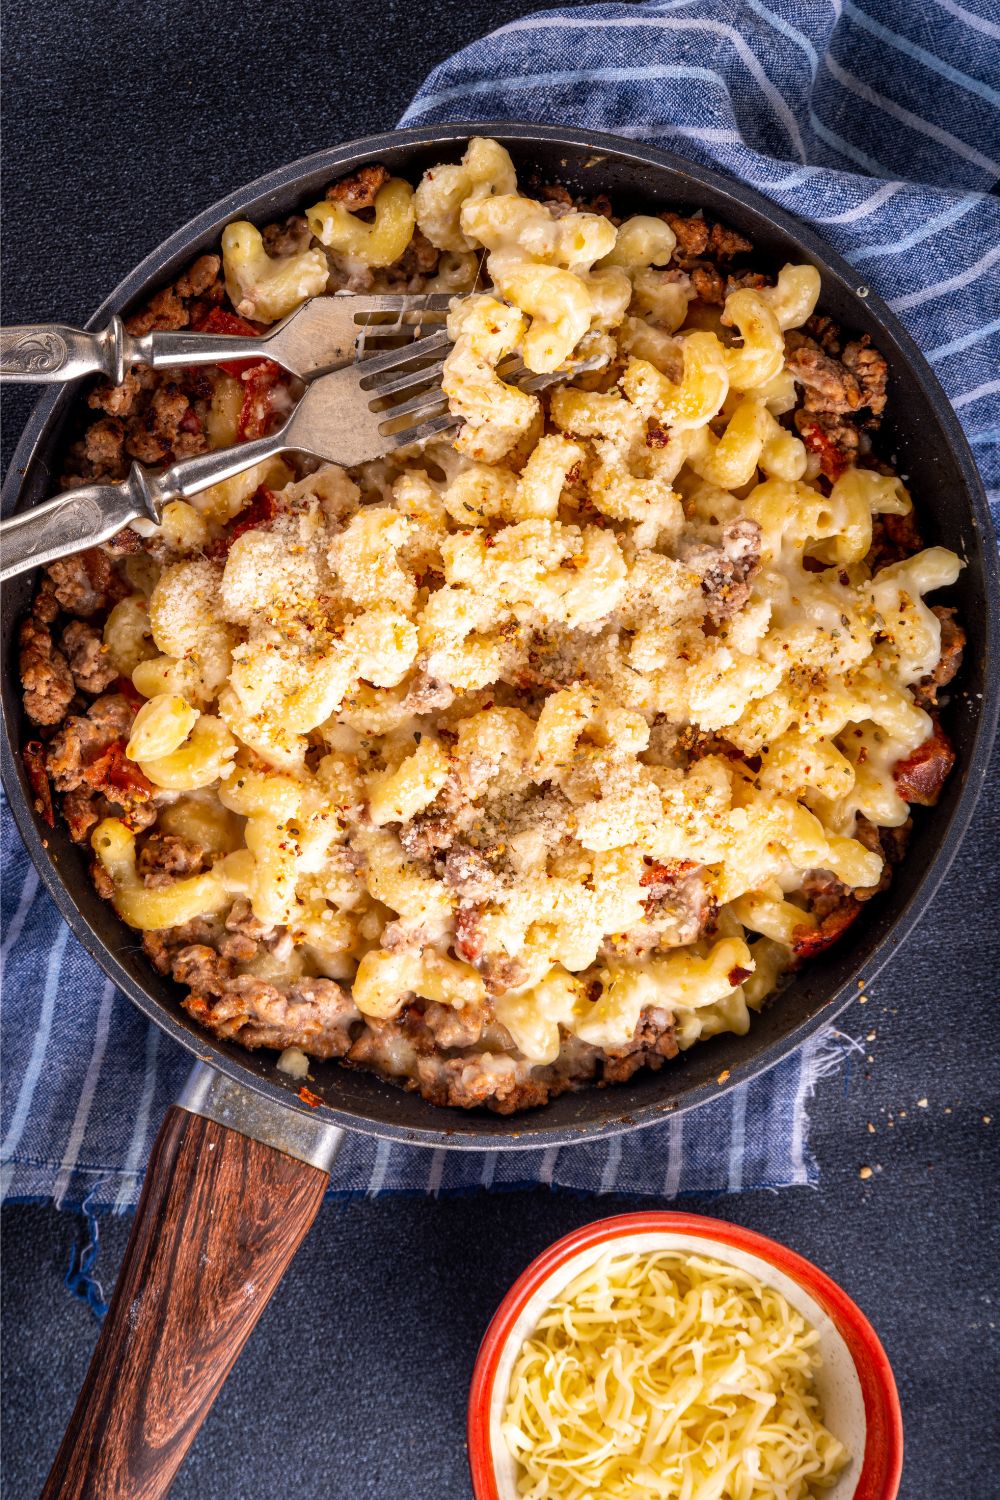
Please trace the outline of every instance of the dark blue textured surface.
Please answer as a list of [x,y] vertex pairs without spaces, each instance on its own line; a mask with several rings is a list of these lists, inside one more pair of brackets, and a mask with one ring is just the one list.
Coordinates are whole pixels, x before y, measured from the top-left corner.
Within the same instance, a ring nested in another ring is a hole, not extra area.
[[[248,0],[237,9],[184,0],[167,7],[70,3],[46,8],[8,0],[5,8],[4,318],[14,321],[48,310],[70,321],[85,316],[106,288],[170,230],[235,183],[329,142],[390,126],[430,66],[484,30],[536,7],[522,0],[476,8],[442,0],[428,11],[387,0],[358,5]],[[986,1500],[995,1493],[1000,1451],[995,1414],[998,1281],[995,1262],[998,1103],[996,1083],[1000,808],[994,791],[922,927],[844,1027],[866,1044],[847,1076],[822,1084],[811,1113],[822,1188],[688,1202],[786,1240],[837,1277],[873,1319],[898,1374],[907,1429],[906,1500]],[[173,1492],[178,1499],[248,1500],[293,1491],[305,1500],[465,1497],[464,1400],[476,1344],[500,1296],[533,1254],[565,1230],[629,1203],[535,1192],[436,1201],[395,1199],[326,1207],[207,1422]],[[46,1209],[12,1207],[3,1214],[4,1481],[10,1500],[36,1495],[75,1399],[97,1330],[90,1308],[71,1299],[62,1284],[81,1221]],[[127,1222],[104,1219],[97,1270],[109,1290],[124,1247]],[[6,453],[30,398],[4,401]],[[857,1176],[864,1163],[877,1169],[867,1184]]]

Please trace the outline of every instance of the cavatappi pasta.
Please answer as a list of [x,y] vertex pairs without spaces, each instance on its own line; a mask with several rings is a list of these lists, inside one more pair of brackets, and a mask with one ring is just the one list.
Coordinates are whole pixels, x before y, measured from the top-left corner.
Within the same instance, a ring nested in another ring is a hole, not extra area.
[[818,1334],[781,1294],[735,1266],[680,1251],[608,1252],[571,1282],[547,1309],[516,1355],[500,1425],[503,1440],[516,1463],[518,1495],[531,1500],[745,1500],[811,1500],[834,1482],[850,1455],[825,1425],[815,1389]]
[[[160,529],[100,556],[109,574],[96,691],[126,684],[54,734],[48,768],[96,856],[98,882],[160,966],[189,988],[188,1009],[219,1035],[375,1068],[440,1102],[517,1109],[592,1078],[618,1081],[722,1030],[741,1033],[791,965],[829,943],[884,880],[889,833],[906,827],[910,801],[934,799],[952,755],[935,719],[936,692],[957,665],[957,626],[925,596],[956,581],[960,561],[944,548],[888,544],[913,531],[911,498],[900,478],[865,456],[884,401],[885,362],[861,340],[834,357],[828,320],[813,320],[821,280],[812,265],[785,265],[773,279],[746,267],[750,243],[696,215],[610,215],[524,194],[502,146],[473,139],[461,162],[429,170],[417,187],[369,167],[276,233],[236,222],[223,234],[221,279],[236,314],[199,311],[204,327],[269,322],[328,290],[399,285],[454,291],[443,385],[463,424],[456,438],[348,472],[270,462],[167,509]],[[172,438],[222,446],[277,422],[290,397],[271,366],[220,371]],[[584,355],[600,366],[535,396],[507,383],[497,368],[515,350],[531,371],[553,372]],[[134,398],[126,385],[104,397],[109,411]],[[70,596],[56,571],[56,612]]]

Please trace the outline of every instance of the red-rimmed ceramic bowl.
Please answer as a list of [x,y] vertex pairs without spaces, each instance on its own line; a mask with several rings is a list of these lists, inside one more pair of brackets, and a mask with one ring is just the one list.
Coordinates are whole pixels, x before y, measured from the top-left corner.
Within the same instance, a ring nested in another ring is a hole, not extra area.
[[557,1241],[531,1263],[505,1296],[484,1337],[473,1374],[468,1415],[468,1454],[476,1500],[516,1500],[515,1467],[500,1434],[500,1421],[515,1356],[544,1309],[570,1281],[611,1246],[630,1251],[691,1250],[734,1264],[780,1292],[819,1331],[822,1365],[816,1381],[826,1424],[852,1455],[836,1484],[823,1492],[826,1500],[896,1500],[903,1458],[902,1418],[894,1377],[880,1341],[864,1314],[837,1284],[809,1261],[765,1236],[721,1220],[671,1211],[619,1215],[592,1223]]

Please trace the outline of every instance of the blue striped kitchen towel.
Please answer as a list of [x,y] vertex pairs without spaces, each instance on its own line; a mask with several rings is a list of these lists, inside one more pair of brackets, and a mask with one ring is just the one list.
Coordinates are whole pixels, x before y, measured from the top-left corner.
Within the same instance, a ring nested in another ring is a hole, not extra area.
[[[817,228],[897,310],[934,365],[970,435],[993,502],[1000,502],[1000,206],[989,194],[1000,176],[1000,32],[991,1],[808,0],[669,0],[657,4],[578,7],[528,16],[475,43],[435,70],[408,110],[402,123],[507,118],[573,124],[651,141],[741,178]],[[62,924],[27,860],[5,807],[3,945],[5,966],[0,1182],[4,1196],[127,1208],[137,1200],[144,1162],[161,1116],[186,1076],[187,1059],[108,985]],[[686,1191],[720,1191],[816,1181],[806,1137],[808,1099],[818,1077],[836,1063],[843,1040],[818,1039],[765,1076],[688,1116],[620,1138],[550,1151],[482,1154],[390,1146],[354,1134],[335,1167],[333,1190],[340,1193],[435,1192],[544,1183],[595,1192],[640,1192],[668,1199]]]

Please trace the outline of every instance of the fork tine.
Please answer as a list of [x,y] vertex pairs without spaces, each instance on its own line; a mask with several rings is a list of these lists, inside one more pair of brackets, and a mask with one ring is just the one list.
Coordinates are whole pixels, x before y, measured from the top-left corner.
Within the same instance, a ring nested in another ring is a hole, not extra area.
[[443,369],[444,360],[436,360],[431,364],[422,366],[415,370],[409,370],[395,376],[380,380],[366,393],[373,397],[387,397],[431,381],[439,382]]
[[408,401],[390,406],[377,414],[387,420],[427,411],[431,408],[443,404],[447,406],[448,399],[440,385],[434,385]]
[[390,435],[390,440],[394,448],[424,442],[435,436],[459,425],[459,419],[449,413],[429,419],[415,427]]
[[451,341],[445,331],[415,340],[399,348],[387,350],[371,356],[360,363],[358,369],[363,389],[369,390],[368,380],[370,376],[390,371],[410,363],[414,360],[445,351],[450,345]]
[[367,315],[373,312],[386,311],[405,312],[410,311],[447,312],[455,293],[418,293],[416,294],[351,294],[354,310],[358,316]]

